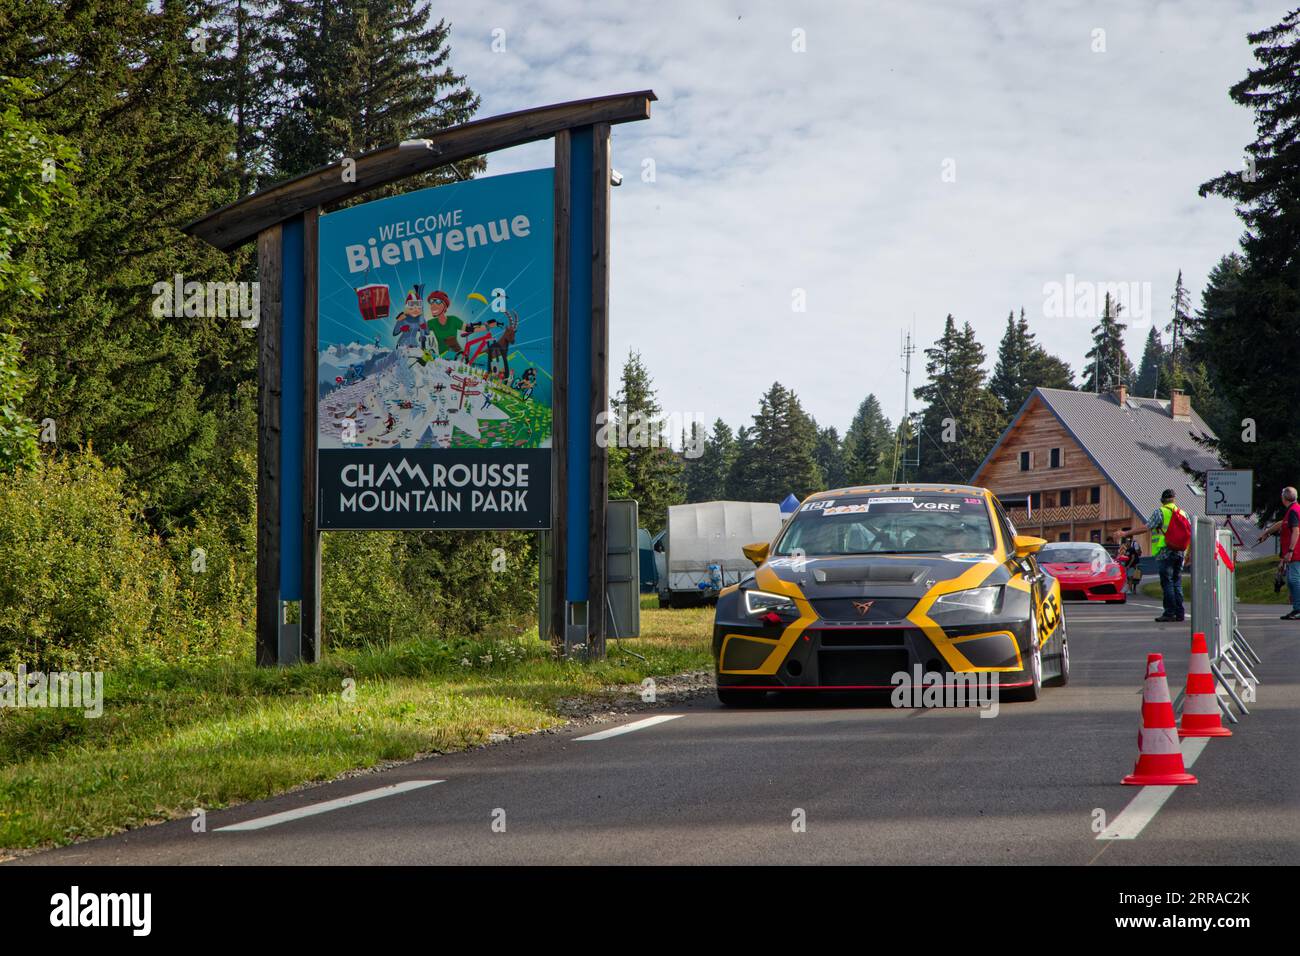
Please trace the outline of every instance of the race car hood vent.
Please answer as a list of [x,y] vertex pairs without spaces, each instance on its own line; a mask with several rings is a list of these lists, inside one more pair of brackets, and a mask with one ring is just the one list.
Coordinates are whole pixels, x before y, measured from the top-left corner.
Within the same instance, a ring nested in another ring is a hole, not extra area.
[[925,566],[889,564],[874,563],[852,564],[813,569],[814,580],[821,584],[856,583],[868,583],[905,585],[917,583],[925,576],[928,570]]

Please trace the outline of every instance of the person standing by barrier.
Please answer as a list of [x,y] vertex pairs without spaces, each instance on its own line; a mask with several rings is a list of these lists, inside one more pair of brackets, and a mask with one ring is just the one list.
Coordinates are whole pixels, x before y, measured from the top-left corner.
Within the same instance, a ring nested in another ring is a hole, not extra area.
[[1282,616],[1282,620],[1300,620],[1300,558],[1298,558],[1300,545],[1300,506],[1296,502],[1296,489],[1289,486],[1282,489],[1282,517],[1261,532],[1257,544],[1264,544],[1264,538],[1282,535],[1282,545],[1279,549],[1278,573],[1273,585],[1274,592],[1278,590],[1286,580],[1287,591],[1291,593],[1291,612]]
[[[1138,584],[1141,579],[1141,571],[1139,565],[1142,553],[1141,546],[1134,534],[1126,533],[1122,540],[1116,556],[1116,562],[1125,568],[1127,581],[1131,592],[1136,593]],[[1131,531],[1126,527],[1125,532]]]
[[1263,532],[1259,538],[1260,543],[1271,534],[1281,534],[1279,574],[1285,578],[1291,599],[1291,611],[1280,618],[1284,620],[1300,620],[1300,504],[1297,500],[1297,488],[1288,486],[1282,490],[1282,502],[1285,510],[1282,518]]
[[1185,613],[1181,581],[1184,559],[1184,553],[1190,544],[1191,524],[1187,515],[1178,507],[1174,490],[1166,489],[1161,496],[1161,505],[1148,520],[1147,527],[1151,532],[1152,555],[1157,559],[1162,588],[1163,614],[1154,620],[1160,623],[1185,621]]

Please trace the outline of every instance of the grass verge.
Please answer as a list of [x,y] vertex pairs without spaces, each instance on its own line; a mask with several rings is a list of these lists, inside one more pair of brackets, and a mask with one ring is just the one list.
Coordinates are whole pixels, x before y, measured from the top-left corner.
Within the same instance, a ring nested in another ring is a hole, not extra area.
[[556,708],[562,698],[601,696],[607,686],[709,667],[710,608],[663,612],[656,607],[642,610],[642,638],[609,643],[607,660],[589,663],[556,661],[530,628],[504,627],[480,639],[449,642],[417,640],[391,646],[331,652],[319,665],[267,670],[248,664],[168,665],[144,663],[105,674],[103,716],[92,720],[71,709],[0,709],[0,848],[16,849],[59,845],[189,813],[196,808],[215,809],[276,794],[299,785],[423,753],[459,751],[488,741],[495,735],[530,732],[564,723]]
[[[1280,592],[1275,592],[1273,586],[1274,574],[1278,561],[1277,557],[1267,557],[1239,562],[1236,566],[1238,602],[1242,603],[1259,604],[1290,604],[1288,589],[1284,586]],[[1143,583],[1139,589],[1142,594],[1159,600],[1163,597],[1158,577],[1153,575],[1150,583]],[[1184,599],[1189,601],[1192,588],[1190,576],[1185,576],[1183,582]]]

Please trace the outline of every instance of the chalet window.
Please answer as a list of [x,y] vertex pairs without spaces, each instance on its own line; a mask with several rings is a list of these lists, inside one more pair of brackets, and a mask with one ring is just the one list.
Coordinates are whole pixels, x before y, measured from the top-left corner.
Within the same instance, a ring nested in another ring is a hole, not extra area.
[[1050,450],[1050,468],[1060,468],[1062,461],[1062,450],[1059,448],[1054,448]]
[[1060,541],[1071,541],[1071,536],[1070,532],[1066,531],[1060,533],[1058,539]]
[[1090,503],[1095,504],[1099,504],[1101,499],[1101,486],[1093,486],[1090,491]]
[[1030,451],[1021,451],[1019,455],[1019,470],[1024,471],[1030,470],[1031,464]]
[[1040,492],[1032,492],[1029,497],[1030,501],[1031,509],[1036,511],[1041,509],[1042,505],[1042,497]]
[[1072,503],[1072,494],[1071,490],[1062,490],[1060,493],[1060,505],[1063,507],[1069,507]]
[[1101,543],[1101,530],[1095,529],[1090,531],[1090,541],[1097,543]]

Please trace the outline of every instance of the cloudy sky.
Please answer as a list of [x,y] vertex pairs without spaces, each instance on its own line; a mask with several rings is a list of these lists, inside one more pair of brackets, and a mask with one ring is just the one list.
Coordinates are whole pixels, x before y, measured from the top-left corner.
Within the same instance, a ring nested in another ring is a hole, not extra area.
[[[914,323],[921,348],[935,340],[947,313],[974,326],[992,361],[1009,310],[1024,307],[1041,343],[1079,369],[1096,316],[1053,311],[1049,284],[1120,283],[1135,289],[1128,351],[1136,364],[1152,317],[1163,327],[1179,268],[1197,306],[1205,277],[1220,256],[1236,248],[1240,227],[1227,200],[1197,197],[1197,185],[1226,169],[1239,169],[1253,130],[1250,114],[1230,101],[1226,91],[1253,64],[1245,34],[1281,20],[1286,3],[1219,0],[1171,3],[957,2],[760,3],[707,0],[628,2],[442,0],[434,8],[452,24],[453,63],[482,97],[481,116],[578,98],[650,88],[659,96],[650,121],[614,127],[614,163],[626,179],[614,193],[611,328],[613,376],[630,348],[643,354],[666,410],[747,424],[761,392],[776,379],[795,390],[820,424],[844,429],[863,396],[874,391],[892,421],[903,411],[900,332]],[[550,143],[504,151],[489,160],[489,174],[549,165]],[[795,311],[796,289],[806,295],[806,311]],[[641,174],[652,159],[653,182]]]

